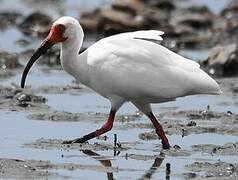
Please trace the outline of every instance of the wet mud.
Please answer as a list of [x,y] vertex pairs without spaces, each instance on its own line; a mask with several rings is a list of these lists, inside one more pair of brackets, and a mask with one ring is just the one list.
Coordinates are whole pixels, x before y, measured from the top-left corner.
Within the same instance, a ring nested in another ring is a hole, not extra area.
[[[64,176],[57,173],[53,173],[49,170],[54,170],[63,169],[71,171],[79,169],[89,169],[93,171],[104,172],[117,172],[119,168],[115,167],[95,165],[86,165],[82,164],[66,163],[59,163],[55,164],[50,162],[51,161],[34,160],[30,160],[10,159],[5,159],[1,158],[0,161],[1,170],[0,173],[0,178],[10,178],[31,179],[45,179],[43,178],[50,179],[52,178],[57,179],[57,178],[64,179],[68,179],[72,177],[68,176]],[[89,150],[83,152],[88,153],[89,153]]]
[[[70,158],[79,156],[74,153],[69,156],[64,152],[78,151],[83,153],[88,151],[92,154],[99,152],[114,152],[114,156],[106,157],[103,156],[99,158],[110,162],[111,159],[118,158],[140,161],[152,161],[156,162],[160,159],[169,158],[188,158],[198,153],[205,154],[209,156],[237,156],[238,148],[238,142],[230,142],[223,145],[211,144],[192,144],[189,150],[174,144],[170,150],[163,150],[160,144],[160,140],[154,130],[150,121],[141,121],[146,118],[140,111],[133,114],[119,114],[116,116],[114,129],[125,132],[135,129],[140,129],[138,136],[138,141],[126,142],[119,142],[115,145],[108,139],[107,135],[98,137],[94,143],[90,141],[82,144],[63,144],[64,139],[49,139],[41,138],[24,144],[21,148],[28,149],[53,150],[62,151],[61,158]],[[108,117],[108,113],[75,113],[64,111],[54,110],[54,108],[47,105],[47,100],[43,94],[56,94],[83,95],[92,91],[74,84],[67,86],[42,86],[35,88],[28,87],[24,90],[15,84],[11,86],[0,86],[0,101],[2,110],[22,112],[29,112],[26,116],[28,120],[56,122],[82,122],[102,125]],[[182,137],[199,134],[216,134],[238,136],[238,115],[228,110],[224,112],[211,111],[209,106],[203,110],[178,110],[176,107],[160,108],[164,111],[156,115],[165,129],[166,134],[171,135],[177,135]],[[1,159],[1,178],[13,178],[17,177],[26,178],[71,178],[66,175],[62,175],[53,171],[55,169],[77,170],[77,169],[104,172],[110,177],[113,173],[122,171],[135,172],[139,171],[138,169],[117,167],[111,166],[107,167],[98,165],[88,165],[77,163],[52,163],[47,161],[11,159]],[[184,167],[188,172],[178,174],[178,173],[171,174],[170,177],[183,178],[192,178],[197,179],[202,178],[207,179],[212,178],[235,179],[237,176],[237,164],[225,162],[211,162],[211,160],[198,160],[193,163],[188,164]],[[140,151],[144,149],[136,147],[155,140],[157,149],[153,151],[155,155],[136,153],[130,151]],[[226,93],[234,93],[237,85],[235,79],[220,79],[219,81],[222,87],[227,86],[224,88]],[[154,171],[149,170],[142,176],[152,176]]]
[[[213,179],[229,180],[227,179],[233,180],[237,179],[238,175],[238,164],[234,163],[228,163],[220,161],[219,161],[215,163],[205,162],[196,162],[186,166],[186,169],[190,170],[194,172],[202,172],[202,179],[208,180]],[[199,179],[198,177],[197,179]]]

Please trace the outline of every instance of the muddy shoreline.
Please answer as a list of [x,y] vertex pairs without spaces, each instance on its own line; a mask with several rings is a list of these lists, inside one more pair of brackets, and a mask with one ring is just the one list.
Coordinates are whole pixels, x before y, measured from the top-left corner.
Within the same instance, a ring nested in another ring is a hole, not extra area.
[[[27,119],[37,121],[70,122],[80,122],[93,123],[99,126],[103,124],[108,115],[107,113],[77,113],[55,110],[47,105],[47,99],[36,94],[68,94],[79,95],[92,92],[83,87],[77,88],[68,86],[66,87],[45,86],[36,89],[30,88],[23,90],[16,86],[9,87],[1,86],[0,89],[1,110],[28,112]],[[201,110],[188,110],[180,111],[173,108],[164,108],[165,112],[157,114],[164,128],[165,132],[169,135],[177,135],[183,137],[199,134],[226,134],[234,136],[238,136],[238,130],[236,125],[238,121],[238,115],[228,110],[223,112],[216,112],[209,109]],[[230,142],[222,145],[210,144],[195,144],[191,146],[189,150],[174,144],[172,150],[162,150],[157,136],[150,122],[145,123],[140,120],[144,118],[140,112],[133,114],[119,115],[115,118],[118,124],[114,126],[114,130],[126,131],[140,128],[143,132],[138,134],[138,139],[143,140],[138,144],[143,144],[144,142],[157,141],[158,147],[158,153],[163,153],[163,158],[176,157],[189,157],[195,154],[200,153],[215,156],[221,155],[226,156],[237,156],[238,149],[238,142]],[[88,166],[80,164],[69,163],[57,164],[43,161],[19,159],[6,159],[0,159],[0,164],[3,168],[0,174],[1,178],[13,178],[17,177],[28,178],[70,178],[56,173],[51,173],[52,169],[69,169],[73,170],[80,169],[92,169],[96,171],[110,172],[111,173],[125,170],[115,167],[103,167],[94,165]],[[21,148],[47,150],[72,151],[91,151],[95,152],[110,151],[114,151],[117,156],[122,158],[147,161],[156,159],[156,155],[149,155],[126,153],[134,149],[134,143],[120,142],[120,147],[114,147],[112,142],[108,140],[107,135],[99,138],[93,143],[89,142],[82,144],[64,145],[62,139],[37,139],[33,142],[25,143]],[[224,179],[228,178],[235,179],[237,176],[238,165],[234,163],[228,163],[224,161],[213,162],[202,160],[186,165],[185,169],[189,170],[192,173],[174,174],[170,176],[182,178],[201,178],[208,179],[212,177]],[[237,88],[235,79],[229,79],[219,79],[220,83],[228,94],[232,92]],[[127,168],[126,171],[135,171],[135,170]],[[67,156],[62,153],[62,157]]]

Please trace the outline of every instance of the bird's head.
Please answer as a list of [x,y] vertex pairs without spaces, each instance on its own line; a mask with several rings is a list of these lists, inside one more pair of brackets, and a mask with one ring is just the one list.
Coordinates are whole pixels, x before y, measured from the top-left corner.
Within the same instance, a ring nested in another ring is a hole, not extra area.
[[55,21],[52,26],[48,36],[44,39],[40,46],[35,52],[30,59],[27,64],[22,75],[21,83],[21,87],[24,88],[25,84],[25,80],[30,69],[36,60],[42,55],[46,53],[48,49],[49,49],[54,45],[58,43],[63,43],[61,44],[68,43],[69,43],[75,39],[75,35],[76,35],[80,32],[77,32],[80,31],[82,37],[83,36],[83,32],[79,23],[76,19],[72,18],[73,17],[64,16]]

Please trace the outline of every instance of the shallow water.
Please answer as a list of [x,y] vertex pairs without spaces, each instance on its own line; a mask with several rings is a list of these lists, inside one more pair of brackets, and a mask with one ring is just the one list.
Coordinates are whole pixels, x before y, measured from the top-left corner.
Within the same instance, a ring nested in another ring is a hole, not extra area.
[[[81,136],[96,129],[102,125],[101,121],[94,124],[89,121],[77,122],[61,122],[30,120],[25,116],[29,114],[28,112],[16,112],[1,110],[0,115],[1,124],[0,131],[0,147],[1,151],[0,158],[32,159],[39,160],[49,160],[53,163],[61,163],[70,162],[78,164],[103,166],[98,160],[85,154],[81,151],[75,150],[51,149],[52,150],[29,148],[22,147],[24,144],[33,142],[40,138],[51,139],[69,139]],[[110,159],[112,166],[118,168],[112,172],[115,179],[138,179],[144,177],[156,159],[142,160],[130,158],[126,158],[126,154],[149,155],[159,155],[161,150],[160,142],[158,140],[144,141],[139,139],[139,134],[151,130],[141,128],[122,129],[118,128],[125,123],[116,121],[113,130],[105,134],[110,138],[105,143],[113,146],[113,137],[116,133],[121,144],[126,142],[133,143],[137,142],[128,150],[122,151],[118,156],[114,156],[114,150],[102,150],[96,152],[106,159]],[[219,96],[214,96],[202,95],[180,98],[173,102],[152,105],[155,113],[156,114],[173,110],[206,110],[209,104],[211,111],[222,112],[230,111],[234,113],[238,113],[237,103],[237,94],[225,93]],[[95,93],[91,92],[86,92],[76,96],[67,94],[40,94],[48,99],[47,104],[56,110],[77,113],[96,113],[100,112],[105,113],[109,112],[110,104],[107,100]],[[166,174],[165,171],[167,162],[171,164],[171,174],[170,179],[181,179],[173,175],[188,172],[183,166],[199,160],[205,160],[211,162],[215,162],[219,159],[228,162],[237,162],[237,157],[232,156],[214,155],[197,152],[193,152],[187,156],[176,156],[166,155],[161,166],[156,169],[152,176],[152,179],[165,179]],[[168,135],[171,145],[177,144],[184,150],[191,152],[191,145],[198,144],[213,144],[222,145],[229,142],[236,142],[238,137],[230,135],[220,135],[212,133],[194,134],[183,137],[180,135]],[[27,79],[27,84],[36,87],[47,85],[63,86],[72,84],[73,78],[61,70],[55,70],[43,71],[41,66],[35,65]],[[13,44],[17,39],[26,38],[18,31],[13,27],[1,32],[0,37],[0,47],[12,52],[20,52],[31,47],[36,48],[40,42],[36,40],[28,46],[24,47],[20,47]],[[63,14],[78,16],[79,10],[87,11],[98,7],[107,8],[110,4],[112,0],[88,1],[75,1],[67,0],[62,6],[68,9]],[[106,179],[107,175],[107,170],[85,168],[85,169],[68,170],[64,169],[50,170],[66,176],[70,176],[73,179]],[[19,9],[26,14],[40,7],[37,5],[21,1],[10,1],[4,0],[1,1],[6,9]],[[203,1],[193,0],[185,2],[179,4],[185,6],[199,2],[207,4],[217,14],[228,1]],[[197,51],[192,51],[182,50],[181,54],[193,59],[202,60],[207,54],[209,50]],[[117,114],[134,114],[138,111],[132,104],[126,103]],[[0,83],[8,87],[12,83],[19,84],[21,75],[19,74],[9,79]],[[138,123],[149,123],[149,121],[144,115],[135,122]],[[46,13],[53,14],[60,14],[60,8],[53,8]],[[92,139],[89,144],[96,142],[101,143],[98,139]],[[23,60],[20,62],[25,65],[26,61]],[[79,6],[75,9],[75,2]],[[222,106],[225,101],[228,105]],[[186,118],[181,119],[186,122]]]

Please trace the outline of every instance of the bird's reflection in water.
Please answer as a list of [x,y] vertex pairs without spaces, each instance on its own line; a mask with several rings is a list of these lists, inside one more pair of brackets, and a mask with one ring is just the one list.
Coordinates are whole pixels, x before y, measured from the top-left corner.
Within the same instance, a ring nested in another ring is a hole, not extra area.
[[157,169],[159,167],[160,167],[164,159],[164,153],[161,152],[159,156],[160,157],[156,157],[153,164],[152,165],[148,171],[140,178],[141,180],[144,179],[150,179]]
[[[160,157],[156,157],[152,165],[148,171],[140,178],[138,179],[150,179],[157,169],[159,167],[160,167],[164,159],[164,153],[161,152],[159,156]],[[92,157],[97,160],[100,161],[101,164],[106,167],[112,167],[111,161],[107,159],[102,159],[102,155],[101,157],[98,153],[91,151],[93,150],[82,150],[83,153],[87,155]],[[170,165],[168,162],[166,165],[166,180],[169,180],[170,178]],[[116,180],[113,177],[113,173],[108,171],[107,174],[107,176],[108,180]]]
[[[82,150],[83,153],[90,156],[99,161],[100,161],[101,164],[106,167],[112,167],[111,161],[109,160],[99,158],[102,157],[97,153],[90,150]],[[107,172],[107,176],[108,180],[114,180],[113,175],[113,173],[111,172]]]

